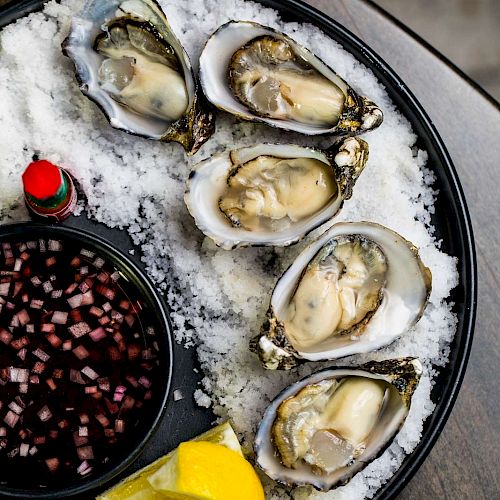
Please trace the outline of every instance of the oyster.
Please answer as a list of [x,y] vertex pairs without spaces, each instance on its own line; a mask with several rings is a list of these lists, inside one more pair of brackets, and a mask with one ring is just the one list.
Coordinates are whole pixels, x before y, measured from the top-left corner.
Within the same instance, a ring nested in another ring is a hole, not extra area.
[[323,134],[354,134],[373,129],[380,125],[383,119],[382,111],[370,100],[357,94],[350,86],[316,56],[287,36],[273,29],[253,22],[231,21],[218,29],[209,39],[200,58],[200,79],[205,95],[216,106],[245,120],[260,121],[269,125],[310,135]]
[[198,227],[218,245],[226,249],[255,245],[285,246],[296,242],[312,230],[332,218],[340,209],[344,200],[350,198],[356,180],[364,168],[368,155],[368,144],[363,140],[351,137],[338,142],[325,151],[291,145],[260,144],[219,154],[199,163],[189,175],[185,196],[185,202]]
[[290,369],[301,360],[317,361],[337,358],[378,349],[389,344],[416,323],[424,311],[431,288],[431,273],[420,260],[417,249],[409,242],[393,231],[375,223],[360,222],[356,223],[341,223],[334,225],[303,251],[276,284],[265,322],[259,335],[252,340],[249,348],[258,353],[265,368],[272,369]]
[[112,126],[130,133],[157,140],[179,142],[189,154],[195,153],[214,131],[214,115],[205,109],[194,76],[188,56],[173,33],[163,12],[154,0],[88,0],[79,14],[73,19],[70,32],[63,44],[63,52],[73,60],[81,91],[100,106]]
[[381,454],[390,443],[403,424],[409,411],[412,396],[418,384],[423,367],[416,358],[402,358],[377,362],[371,362],[358,367],[332,368],[317,372],[285,389],[270,405],[264,415],[256,436],[255,445],[257,463],[270,478],[287,485],[311,485],[320,490],[327,491],[350,480],[353,476]]

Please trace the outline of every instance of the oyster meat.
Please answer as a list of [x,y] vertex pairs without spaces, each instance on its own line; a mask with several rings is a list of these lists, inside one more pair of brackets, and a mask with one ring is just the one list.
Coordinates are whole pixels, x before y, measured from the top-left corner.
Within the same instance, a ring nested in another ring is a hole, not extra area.
[[200,59],[200,78],[205,95],[216,106],[246,120],[261,121],[273,126],[312,135],[329,133],[354,134],[373,129],[380,125],[383,119],[382,111],[370,100],[359,95],[316,56],[287,36],[271,28],[250,22],[231,21],[218,29],[209,39]]
[[368,144],[358,138],[346,138],[325,151],[291,145],[262,144],[217,155],[196,165],[189,178],[185,195],[185,201],[199,228],[220,246],[229,249],[239,246],[258,245],[284,246],[296,242],[310,231],[333,217],[341,207],[344,200],[351,196],[353,185],[363,169],[368,156]]
[[352,334],[361,334],[363,326],[375,312],[380,304],[386,282],[387,268],[387,260],[382,250],[376,243],[358,235],[344,235],[331,239],[308,264],[294,293],[285,316],[284,323],[293,345],[298,349],[306,349],[332,336]]
[[414,358],[402,358],[380,362],[372,362],[358,367],[326,369],[309,376],[286,389],[273,401],[265,413],[257,434],[255,444],[258,465],[274,480],[289,485],[312,485],[318,489],[326,491],[347,481],[384,451],[404,422],[409,410],[412,395],[418,383],[422,370],[420,362]]
[[193,154],[214,132],[214,116],[204,105],[187,54],[173,33],[163,12],[155,0],[88,0],[79,14],[73,19],[70,32],[63,44],[63,52],[73,60],[81,91],[99,105],[112,126],[130,133],[158,140],[180,142],[189,154]]
[[361,222],[336,224],[305,249],[280,279],[275,287],[265,322],[259,335],[252,340],[250,348],[258,353],[264,366],[269,369],[289,369],[302,360],[321,361],[378,349],[390,343],[416,323],[425,309],[431,288],[431,273],[422,263],[415,247],[395,232],[378,224]]

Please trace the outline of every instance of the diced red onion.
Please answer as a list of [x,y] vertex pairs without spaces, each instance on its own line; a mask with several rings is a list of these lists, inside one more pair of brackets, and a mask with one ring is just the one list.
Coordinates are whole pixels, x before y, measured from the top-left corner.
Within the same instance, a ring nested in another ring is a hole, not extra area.
[[147,377],[143,376],[141,376],[138,381],[143,387],[148,388],[151,386],[151,382]]
[[129,344],[128,348],[127,349],[128,358],[131,360],[135,360],[136,359],[140,356],[141,352],[141,346],[137,344]]
[[88,351],[83,345],[79,345],[73,349],[73,352],[78,359],[84,359],[89,356],[89,352]]
[[104,284],[105,283],[109,280],[109,274],[105,272],[100,272],[97,277],[98,281],[99,281]]
[[83,295],[81,294],[77,294],[67,299],[68,304],[69,304],[72,309],[75,309],[81,306],[82,304]]
[[84,380],[82,375],[80,371],[74,369],[70,369],[70,377],[69,377],[71,382],[81,384],[83,385],[86,384],[85,380]]
[[58,469],[59,465],[59,459],[57,458],[49,458],[51,459],[46,459],[45,462],[48,468],[51,472],[55,472]]
[[78,457],[82,460],[90,460],[94,458],[93,450],[92,446],[84,446],[82,447],[78,447],[77,450]]
[[68,428],[70,424],[69,424],[68,420],[64,419],[63,419],[58,422],[58,426],[60,429],[64,429]]
[[76,338],[78,338],[90,332],[92,330],[86,322],[79,322],[69,327],[68,329],[72,335]]
[[78,466],[77,471],[78,473],[83,476],[91,472],[92,470],[92,468],[86,460],[85,460]]
[[[119,411],[119,407],[117,403],[111,402],[109,399],[105,398],[104,398],[106,406],[108,410],[112,415],[118,412]],[[123,393],[119,396],[123,397]]]
[[65,295],[69,295],[74,292],[78,285],[77,283],[72,283],[74,284],[69,285],[65,291],[64,292]]
[[123,433],[125,430],[125,424],[124,420],[120,419],[116,419],[115,422],[115,431],[118,433]]
[[100,318],[103,316],[104,312],[103,310],[95,306],[92,306],[89,311],[89,315],[90,314],[98,318]]
[[30,318],[28,312],[24,309],[23,309],[17,313],[17,316],[22,327],[23,326],[24,326],[30,322]]
[[27,369],[22,368],[10,367],[9,374],[10,381],[16,383],[24,383],[28,382],[29,378],[29,370]]
[[97,414],[95,417],[103,427],[108,427],[110,423],[109,419],[104,415],[102,414]]
[[114,300],[116,296],[116,292],[110,288],[107,287],[102,284],[98,284],[95,288],[96,292],[105,297],[109,300]]
[[57,260],[54,256],[47,258],[45,262],[46,266],[46,267],[50,267],[56,264]]
[[78,257],[74,257],[70,263],[71,267],[79,267],[81,263],[81,259]]
[[18,350],[29,344],[29,340],[27,336],[24,336],[17,339],[11,341],[11,345],[14,349]]
[[40,286],[42,284],[42,280],[37,276],[33,276],[31,279],[31,284],[32,282],[33,286]]
[[72,341],[70,340],[65,340],[62,345],[62,349],[65,351],[71,350],[72,348]]
[[58,251],[62,251],[63,247],[61,242],[57,240],[50,240],[49,238],[48,243],[48,247],[49,251],[58,252]]
[[81,371],[81,372],[92,380],[94,380],[98,378],[99,377],[98,373],[94,371],[91,367],[87,366],[85,366]]
[[55,383],[52,378],[50,378],[46,380],[46,382],[49,387],[52,391],[56,390],[57,387]]
[[52,416],[52,414],[50,410],[47,405],[44,405],[37,413],[37,414],[39,418],[42,422],[48,421]]
[[51,282],[49,281],[47,281],[42,284],[44,285],[42,285],[45,292],[47,294],[53,291],[53,286]]
[[71,319],[74,323],[78,323],[82,321],[82,314],[80,309],[72,309],[69,314],[69,315]]
[[92,251],[85,249],[81,249],[80,254],[81,255],[89,259],[93,259],[95,257],[95,253]]
[[0,295],[5,296],[9,296],[10,282],[6,282],[8,283],[0,283]]
[[42,333],[55,333],[55,325],[52,323],[45,323],[41,325],[40,329]]
[[4,417],[4,421],[9,427],[14,428],[18,421],[20,417],[15,413],[14,412],[9,410]]
[[30,307],[33,309],[42,309],[44,302],[43,300],[33,299],[30,304]]
[[137,381],[134,377],[130,375],[126,375],[125,378],[129,383],[132,387],[137,388],[139,387],[139,385]]
[[11,341],[13,337],[13,335],[8,331],[2,328],[0,328],[0,341],[8,345]]
[[56,335],[54,334],[50,334],[46,336],[46,337],[49,343],[56,349],[57,349],[61,346],[62,342],[60,338]]
[[110,382],[108,377],[103,377],[98,379],[98,383],[99,389],[103,391],[108,392],[110,391]]
[[98,257],[94,260],[93,264],[95,268],[100,269],[104,266],[105,262],[105,260],[100,257]]
[[111,319],[107,316],[101,316],[103,317],[99,318],[99,323],[103,326],[110,323]]
[[89,335],[94,342],[97,342],[105,338],[107,335],[103,328],[101,327],[98,328],[89,333]]
[[46,362],[50,359],[50,354],[49,356],[46,352],[39,348],[38,348],[33,351],[33,355],[34,355],[40,359],[41,361]]
[[128,410],[134,407],[135,403],[135,399],[132,396],[126,395],[124,399],[123,398],[122,407],[121,405],[122,410]]
[[109,346],[108,349],[109,356],[112,361],[117,361],[121,359],[123,357],[122,356],[117,348],[113,346]]
[[76,447],[79,447],[84,445],[88,443],[88,437],[86,436],[80,436],[78,431],[75,431],[73,434],[73,439]]
[[15,282],[14,285],[14,289],[12,295],[14,297],[16,297],[19,293],[23,287],[23,283],[19,282]]
[[24,457],[28,456],[30,446],[28,445],[30,444],[22,443],[20,446],[19,455],[22,457]]
[[95,394],[99,391],[98,390],[97,386],[89,386],[85,387],[85,393],[88,394]]
[[8,406],[12,411],[18,415],[19,415],[23,412],[24,408],[20,405],[14,401],[12,401]]

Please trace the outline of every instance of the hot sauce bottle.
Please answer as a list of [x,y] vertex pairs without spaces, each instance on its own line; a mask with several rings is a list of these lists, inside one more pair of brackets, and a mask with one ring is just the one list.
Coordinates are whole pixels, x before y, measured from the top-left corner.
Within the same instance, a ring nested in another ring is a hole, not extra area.
[[45,160],[38,160],[29,164],[22,176],[24,191],[25,203],[30,211],[36,218],[51,219],[59,222],[64,220],[72,214],[76,207],[77,203],[77,194],[73,180],[69,174],[63,169]]

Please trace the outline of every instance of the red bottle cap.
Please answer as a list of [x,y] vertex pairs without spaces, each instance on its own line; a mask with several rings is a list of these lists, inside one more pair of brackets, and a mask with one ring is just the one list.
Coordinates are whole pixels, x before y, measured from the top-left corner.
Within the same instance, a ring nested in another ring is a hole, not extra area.
[[22,179],[25,192],[37,199],[43,200],[54,196],[58,191],[63,181],[60,169],[51,163],[45,160],[41,160],[30,163],[22,175]]

